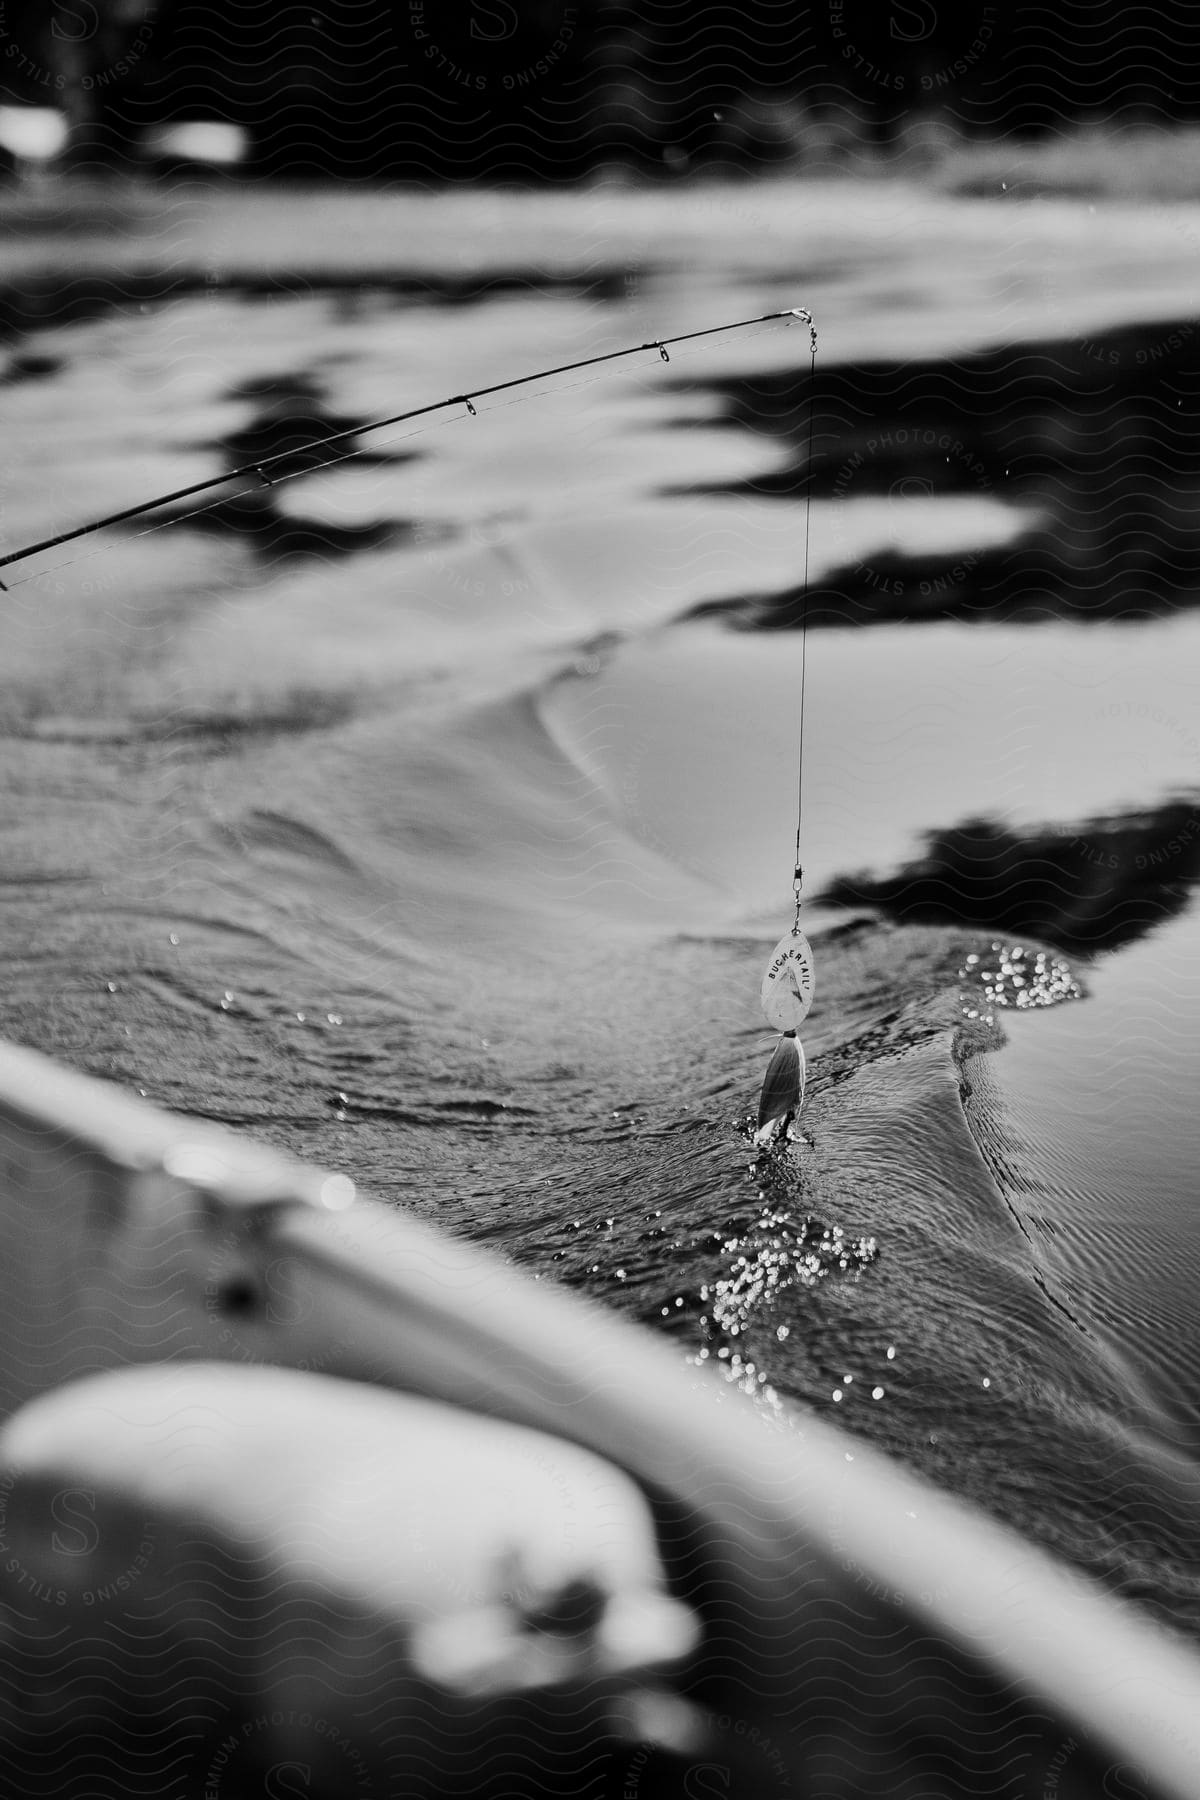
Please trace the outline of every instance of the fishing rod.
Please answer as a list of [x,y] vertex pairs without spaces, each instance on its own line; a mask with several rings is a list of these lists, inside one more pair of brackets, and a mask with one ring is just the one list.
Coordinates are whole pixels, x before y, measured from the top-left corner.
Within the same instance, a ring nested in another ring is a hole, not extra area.
[[[811,947],[800,926],[802,872],[801,853],[807,609],[814,411],[813,396],[817,334],[812,315],[806,308],[789,308],[603,353],[481,387],[315,439],[124,508],[0,555],[0,569],[248,477],[256,478],[260,488],[244,488],[230,497],[237,500],[252,492],[337,465],[365,453],[359,443],[339,454],[283,472],[280,468],[386,428],[425,418],[461,405],[472,417],[477,414],[476,401],[653,351],[668,363],[670,348],[753,326],[797,320],[809,327],[812,377],[810,384],[803,595],[801,625],[801,675],[798,724],[799,754],[793,888],[795,912],[792,928],[775,948],[762,982],[760,998],[766,1021],[782,1034],[765,1076],[759,1107],[755,1144],[761,1148],[790,1141],[792,1122],[804,1105],[805,1057],[797,1032],[812,1004],[814,985]],[[196,515],[191,513],[160,522],[165,526]],[[0,578],[0,591],[9,586]]]
[[[229,498],[239,499],[251,492],[276,485],[269,472],[281,465],[391,426],[402,424],[461,405],[474,417],[476,401],[543,381],[657,350],[663,362],[670,362],[669,348],[756,325],[795,319],[809,326],[815,350],[815,331],[811,314],[804,308],[790,308],[604,353],[478,388],[341,431],[243,464],[221,474],[167,492],[1,555],[0,568],[11,566],[30,557],[146,515],[161,508],[249,477],[258,477],[259,488],[245,488]],[[278,477],[282,480],[332,467],[364,452],[354,447],[343,454]],[[7,585],[0,579],[0,590],[8,591]]]

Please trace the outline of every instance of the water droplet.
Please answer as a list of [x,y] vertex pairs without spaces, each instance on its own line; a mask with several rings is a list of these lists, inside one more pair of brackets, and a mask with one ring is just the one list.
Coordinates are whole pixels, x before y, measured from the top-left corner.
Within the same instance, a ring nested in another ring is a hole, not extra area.
[[840,1389],[834,1389],[832,1392],[832,1398],[835,1403],[840,1402],[843,1398],[843,1391]]
[[886,1354],[888,1360],[895,1360],[896,1352],[894,1345],[889,1345]]
[[885,1391],[883,1387],[877,1385],[872,1390],[871,1396],[873,1400],[878,1400],[884,1397]]

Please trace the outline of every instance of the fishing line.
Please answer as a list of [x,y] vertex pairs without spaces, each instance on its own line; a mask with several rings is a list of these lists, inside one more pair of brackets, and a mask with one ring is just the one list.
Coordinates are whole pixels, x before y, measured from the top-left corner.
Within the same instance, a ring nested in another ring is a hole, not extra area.
[[[656,350],[661,360],[670,363],[670,349],[725,333],[798,319],[812,327],[811,314],[795,307],[680,334],[581,359],[481,387],[363,424],[248,462],[223,473],[115,511],[0,556],[0,569],[178,502],[253,476],[256,481],[208,505],[159,523],[133,535],[146,536],[151,531],[184,522],[226,504],[369,453],[360,443],[340,454],[300,469],[284,470],[281,465],[385,429],[460,406],[472,417],[478,416],[476,401]],[[7,591],[85,559],[76,556],[11,584],[0,580],[0,589]]]
[[811,518],[815,430],[815,368],[817,333],[810,317],[809,405],[805,479],[805,534],[800,614],[801,641],[797,775],[797,811],[793,881],[794,919],[791,930],[776,944],[761,984],[760,999],[767,1022],[782,1033],[766,1073],[760,1097],[755,1142],[758,1147],[789,1140],[792,1122],[804,1105],[806,1060],[798,1033],[813,1003],[814,977],[811,947],[800,926],[802,891],[803,770]]
[[795,927],[799,926],[802,881],[801,848],[804,785],[803,774],[806,677],[812,487],[814,459],[816,355],[817,337],[815,326],[810,325],[810,356],[808,429],[805,480],[805,533],[801,595],[799,720],[798,725],[797,815],[794,869]]

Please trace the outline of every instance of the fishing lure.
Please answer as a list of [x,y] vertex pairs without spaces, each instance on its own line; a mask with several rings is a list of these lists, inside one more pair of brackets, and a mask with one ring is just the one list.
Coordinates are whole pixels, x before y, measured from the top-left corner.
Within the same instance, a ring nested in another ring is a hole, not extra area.
[[806,1076],[806,1059],[798,1032],[811,1007],[814,993],[814,980],[811,945],[799,925],[799,898],[797,892],[797,918],[791,932],[777,943],[762,981],[761,1000],[765,1018],[782,1034],[767,1070],[760,1099],[755,1140],[760,1146],[785,1133],[803,1106]]

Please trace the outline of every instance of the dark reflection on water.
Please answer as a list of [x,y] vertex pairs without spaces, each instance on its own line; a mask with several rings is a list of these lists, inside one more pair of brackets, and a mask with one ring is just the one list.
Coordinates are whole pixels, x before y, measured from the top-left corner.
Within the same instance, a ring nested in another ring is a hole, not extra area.
[[161,305],[193,294],[302,299],[318,294],[338,295],[354,303],[373,293],[386,294],[399,305],[439,307],[475,305],[502,295],[554,292],[590,300],[620,301],[627,293],[625,267],[601,269],[587,275],[558,275],[541,268],[496,268],[480,271],[423,270],[418,274],[399,274],[386,265],[376,269],[342,269],[296,261],[277,272],[231,266],[216,275],[208,268],[109,271],[101,267],[83,268],[76,273],[35,271],[0,283],[0,338],[16,338],[25,332]]
[[62,365],[61,359],[47,355],[30,352],[12,356],[0,377],[0,386],[15,385],[22,382],[44,379],[58,372]]
[[278,472],[294,473],[323,466],[334,452],[325,445],[334,437],[342,439],[337,449],[344,454],[352,450],[360,466],[394,465],[412,459],[414,453],[382,453],[361,443],[356,434],[367,428],[368,421],[330,411],[323,403],[318,383],[306,372],[295,372],[259,377],[232,387],[227,398],[252,404],[257,410],[247,423],[223,439],[222,446],[234,466],[280,457]]
[[1180,797],[1149,811],[1024,836],[985,818],[927,834],[925,852],[890,876],[842,875],[818,896],[822,904],[849,907],[873,905],[890,917],[908,923],[964,923],[1024,933],[1073,951],[1110,950],[1133,941],[1187,907],[1191,885],[1200,875],[1200,807]]
[[263,466],[261,488],[197,504],[189,499],[160,518],[187,523],[194,529],[243,537],[258,554],[272,560],[305,556],[342,556],[401,542],[411,536],[412,527],[390,518],[351,526],[306,518],[281,508],[275,486],[351,456],[359,466],[394,467],[417,459],[416,452],[381,452],[360,441],[370,422],[327,409],[316,381],[303,372],[253,378],[230,389],[229,400],[251,403],[255,410],[247,422],[224,437],[218,445],[231,472],[256,463]]
[[202,509],[179,514],[193,530],[243,538],[256,553],[269,561],[305,557],[328,558],[352,555],[359,551],[400,544],[411,536],[415,527],[382,520],[354,527],[285,514],[266,487],[261,493],[244,494],[205,505]]
[[[809,623],[859,623],[932,617],[1026,617],[1137,618],[1192,605],[1200,583],[1200,448],[1191,425],[1200,391],[1200,335],[1191,320],[1132,326],[1106,334],[1102,345],[1080,338],[1005,346],[953,360],[845,365],[818,371],[811,487],[807,480],[810,390],[803,370],[724,379],[706,385],[744,429],[781,437],[791,453],[786,467],[768,476],[709,487],[706,492],[796,498],[808,492],[834,504],[866,497],[987,497],[1027,509],[1038,519],[1012,548],[913,556],[890,550],[865,564],[848,562],[811,590],[807,612]],[[802,618],[800,586],[775,594],[732,597],[725,610],[750,626],[794,628]]]

